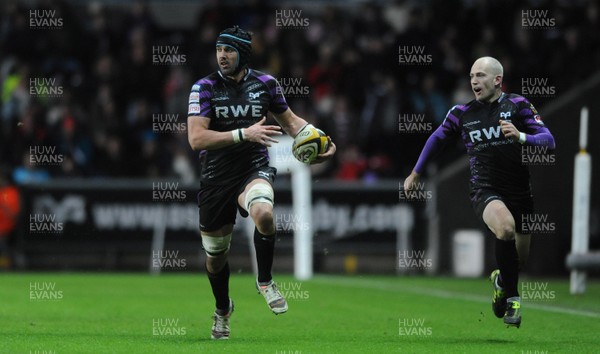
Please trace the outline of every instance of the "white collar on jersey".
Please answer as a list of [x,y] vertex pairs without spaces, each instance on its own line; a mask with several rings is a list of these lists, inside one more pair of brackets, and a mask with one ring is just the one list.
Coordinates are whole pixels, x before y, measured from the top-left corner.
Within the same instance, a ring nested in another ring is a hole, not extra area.
[[501,94],[497,100],[498,104],[499,103],[505,98],[506,94],[503,92],[501,92]]

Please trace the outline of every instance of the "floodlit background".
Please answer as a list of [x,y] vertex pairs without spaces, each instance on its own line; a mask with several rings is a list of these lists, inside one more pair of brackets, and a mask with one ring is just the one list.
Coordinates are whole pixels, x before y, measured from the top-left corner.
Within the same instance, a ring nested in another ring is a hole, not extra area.
[[[590,250],[600,250],[600,193],[598,186],[600,147],[595,134],[600,128],[600,3],[596,1],[295,1],[51,1],[5,1],[0,4],[0,239],[0,270],[40,292],[53,285],[68,294],[69,286],[60,282],[62,273],[76,272],[81,285],[101,274],[133,272],[142,277],[149,273],[204,276],[204,256],[199,238],[196,199],[199,171],[198,157],[187,144],[187,102],[192,83],[217,70],[214,50],[217,33],[235,24],[254,33],[252,67],[277,77],[292,110],[330,135],[339,149],[333,161],[311,167],[312,222],[306,222],[292,207],[293,193],[305,192],[292,187],[289,170],[280,168],[275,186],[277,241],[274,273],[294,275],[294,232],[308,229],[313,233],[312,266],[316,274],[388,276],[392,283],[416,275],[472,277],[481,281],[495,266],[493,238],[477,220],[468,200],[468,162],[461,141],[450,143],[428,169],[416,200],[409,200],[400,187],[412,169],[429,134],[438,127],[452,105],[470,102],[469,70],[474,60],[488,54],[501,60],[505,70],[503,91],[525,95],[536,107],[557,141],[556,151],[524,149],[522,163],[530,165],[537,213],[523,223],[533,230],[530,263],[524,271],[525,279],[559,279],[561,285],[534,280],[524,284],[537,295],[565,292],[569,271],[564,262],[571,248],[574,160],[578,147],[580,109],[589,107],[589,151],[593,160],[589,233]],[[230,258],[233,273],[252,274],[248,219],[237,218]],[[305,297],[311,286],[287,276],[287,291]],[[206,308],[212,307],[207,281],[194,278],[195,286],[202,283]],[[404,321],[431,320],[426,313],[399,319]],[[283,155],[272,156],[273,163],[284,163],[294,157]],[[38,271],[60,272],[55,276],[36,278]],[[588,273],[592,286],[597,283],[598,269]],[[301,345],[277,350],[311,351]],[[318,302],[319,290],[312,290],[310,304]],[[433,336],[444,331],[433,325]],[[166,311],[166,317],[186,320]],[[384,282],[375,287],[388,290]]]
[[[108,1],[7,1],[2,4],[0,35],[1,149],[3,182],[17,187],[21,198],[18,221],[2,230],[4,269],[140,269],[151,252],[149,240],[155,228],[150,213],[161,213],[167,207],[174,215],[167,226],[167,242],[177,240],[179,251],[200,254],[194,205],[200,163],[186,141],[187,100],[192,83],[216,70],[214,43],[219,31],[236,24],[254,33],[252,67],[269,73],[279,79],[292,110],[329,133],[339,148],[334,161],[313,167],[313,201],[315,213],[315,266],[318,271],[396,272],[400,238],[414,251],[429,252],[431,273],[451,271],[453,237],[458,229],[482,229],[471,209],[467,198],[467,166],[461,141],[449,145],[432,166],[417,202],[408,200],[398,187],[411,170],[428,135],[440,124],[450,106],[471,101],[468,77],[471,64],[478,56],[493,55],[505,66],[504,91],[525,95],[535,104],[556,138],[558,149],[539,158],[536,151],[524,151],[524,163],[531,164],[539,234],[534,236],[529,272],[566,275],[563,260],[570,248],[573,160],[577,147],[579,108],[589,105],[591,130],[595,132],[600,50],[598,2],[586,0],[573,5],[562,2],[478,2],[444,1],[422,2],[306,1],[291,5],[274,2]],[[293,217],[287,171],[279,171],[278,196],[281,270],[290,271],[291,232],[302,225]],[[590,244],[599,248],[599,190],[592,186]],[[239,267],[248,268],[246,240],[237,236],[233,254],[242,254]],[[493,237],[483,236],[486,267],[494,265],[488,243]],[[592,157],[600,149],[590,134]],[[196,267],[202,261],[194,255],[189,267]],[[401,238],[399,228],[410,229]],[[74,254],[84,259],[58,256]]]

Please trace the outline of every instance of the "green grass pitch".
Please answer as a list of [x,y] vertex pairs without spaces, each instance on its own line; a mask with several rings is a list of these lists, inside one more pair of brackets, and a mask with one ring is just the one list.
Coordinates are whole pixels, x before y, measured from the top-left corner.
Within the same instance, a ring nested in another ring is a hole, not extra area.
[[520,329],[507,328],[492,313],[490,303],[492,291],[488,279],[466,279],[415,277],[365,276],[316,276],[313,280],[299,282],[288,276],[275,276],[281,288],[288,296],[289,312],[277,317],[270,312],[261,296],[255,292],[252,275],[234,273],[231,278],[231,295],[237,305],[231,321],[231,337],[229,341],[210,341],[211,315],[215,306],[205,274],[165,274],[158,276],[142,274],[110,274],[0,273],[0,353],[309,353],[598,353],[600,349],[600,281],[591,281],[584,296],[569,296],[567,280],[524,279],[530,300],[523,300],[523,323]]

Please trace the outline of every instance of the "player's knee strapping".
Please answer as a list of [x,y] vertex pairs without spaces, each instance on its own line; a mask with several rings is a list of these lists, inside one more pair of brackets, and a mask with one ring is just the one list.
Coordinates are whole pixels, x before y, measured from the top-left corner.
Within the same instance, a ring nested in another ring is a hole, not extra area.
[[267,203],[273,206],[274,202],[274,193],[271,185],[263,183],[259,183],[254,185],[250,188],[246,194],[245,201],[245,206],[247,211],[249,212],[251,207],[254,203],[260,202]]
[[232,234],[220,237],[216,237],[203,235],[201,236],[202,240],[202,244],[205,251],[208,256],[216,257],[224,254],[228,252],[230,245]]

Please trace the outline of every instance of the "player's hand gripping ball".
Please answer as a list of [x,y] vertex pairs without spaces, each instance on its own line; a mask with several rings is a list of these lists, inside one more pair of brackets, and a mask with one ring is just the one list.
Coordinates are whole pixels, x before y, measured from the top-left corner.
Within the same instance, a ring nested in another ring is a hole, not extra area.
[[327,135],[321,130],[316,128],[311,124],[307,124],[300,130],[294,139],[292,147],[292,152],[295,158],[301,162],[306,164],[310,164],[316,159],[318,155],[327,151],[329,143]]

